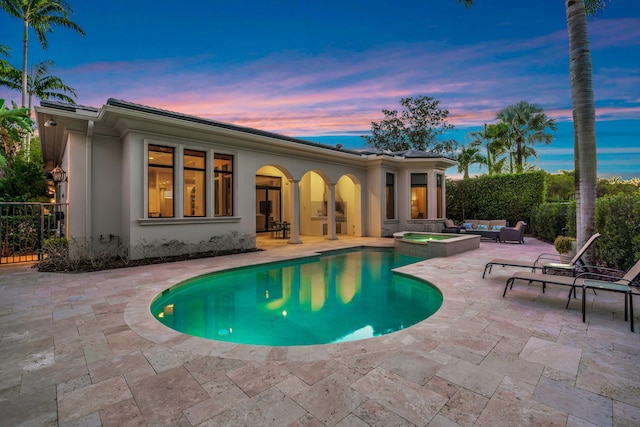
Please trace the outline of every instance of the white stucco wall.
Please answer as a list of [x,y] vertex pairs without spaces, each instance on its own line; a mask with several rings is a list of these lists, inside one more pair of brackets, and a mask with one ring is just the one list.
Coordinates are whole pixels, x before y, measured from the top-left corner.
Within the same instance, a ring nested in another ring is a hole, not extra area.
[[86,217],[87,197],[87,173],[86,150],[86,139],[84,134],[72,132],[68,134],[67,143],[62,167],[66,172],[66,191],[65,198],[67,203],[69,203],[68,214],[68,224],[67,235],[82,240],[88,238]]
[[[58,122],[62,124],[73,118],[74,129],[67,132],[66,150],[61,158],[69,179],[61,191],[69,204],[69,236],[96,240],[116,235],[121,242],[128,244],[132,258],[141,257],[140,244],[176,240],[193,244],[233,231],[245,235],[256,235],[256,173],[281,177],[282,220],[293,223],[299,215],[299,235],[322,236],[333,215],[319,219],[314,202],[330,201],[330,190],[334,189],[335,200],[344,202],[347,207],[346,222],[341,223],[342,231],[337,235],[381,236],[405,229],[410,219],[410,173],[415,171],[429,173],[429,195],[435,195],[435,173],[438,162],[448,167],[447,161],[437,158],[405,159],[397,156],[363,155],[306,144],[277,137],[139,110],[107,106],[102,112],[77,114],[64,110]],[[174,164],[174,217],[150,218],[148,214],[147,149],[149,144],[173,147],[175,151]],[[183,217],[182,154],[184,149],[205,151],[207,160],[207,204],[205,217]],[[213,153],[234,155],[233,194],[233,216],[218,217],[213,216]],[[396,219],[386,221],[386,172],[396,173]],[[38,114],[47,117],[58,117],[54,108],[39,108]],[[435,215],[436,208],[435,199],[429,198],[429,219]],[[299,193],[299,210],[295,212],[296,203],[292,196]]]
[[117,139],[106,137],[97,136],[92,139],[92,161],[91,170],[92,178],[91,182],[92,188],[91,206],[92,218],[91,225],[93,237],[106,243],[122,238],[123,229],[121,221],[122,202],[127,199],[127,195],[122,193],[123,170],[122,166],[123,162],[122,143]]

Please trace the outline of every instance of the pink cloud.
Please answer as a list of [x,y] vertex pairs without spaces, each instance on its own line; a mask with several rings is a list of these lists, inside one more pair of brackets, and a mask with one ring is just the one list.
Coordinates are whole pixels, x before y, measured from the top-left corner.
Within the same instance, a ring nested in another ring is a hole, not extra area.
[[[567,33],[563,30],[528,39],[499,41],[453,46],[432,42],[382,46],[372,51],[352,52],[335,50],[307,56],[300,53],[280,52],[248,62],[224,65],[208,63],[209,56],[144,61],[83,64],[67,72],[77,83],[69,82],[81,95],[78,103],[99,106],[112,97],[179,112],[286,134],[322,134],[357,131],[370,128],[370,123],[383,117],[380,110],[398,108],[399,98],[420,95],[429,95],[441,100],[441,106],[450,111],[450,122],[458,126],[477,125],[492,121],[499,110],[522,99],[541,105],[550,116],[563,120],[571,119],[571,97],[568,67],[557,69],[557,63],[568,62]],[[604,69],[593,78],[605,87],[596,99],[619,100],[630,107],[608,107],[598,109],[598,118],[621,115],[638,117],[638,96],[621,90],[634,84],[638,77],[626,74],[624,69],[611,74]],[[592,25],[597,38],[606,37],[619,20],[598,22]],[[634,20],[622,20],[622,25],[635,35]],[[621,37],[620,41],[629,44],[635,39]],[[529,68],[537,68],[533,78]]]

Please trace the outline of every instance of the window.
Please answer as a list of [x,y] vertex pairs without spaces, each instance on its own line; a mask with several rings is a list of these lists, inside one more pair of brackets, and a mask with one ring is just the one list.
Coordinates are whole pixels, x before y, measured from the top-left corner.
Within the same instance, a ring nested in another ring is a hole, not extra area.
[[166,147],[153,145],[149,145],[148,150],[148,213],[149,217],[174,217],[173,201],[174,179],[174,149],[170,147]]
[[386,219],[395,219],[395,175],[391,173],[386,173]]
[[205,216],[205,196],[206,192],[205,187],[205,152],[190,150],[185,149],[183,157],[184,170],[183,177],[183,204],[184,208],[183,213],[185,217]]
[[214,154],[214,216],[233,216],[233,155],[217,154]]
[[444,178],[442,174],[436,174],[436,184],[437,208],[437,218],[442,218],[444,217],[443,213],[444,197],[443,187],[444,183]]
[[427,197],[428,194],[427,187],[428,178],[426,173],[411,173],[411,219],[424,219],[428,218]]

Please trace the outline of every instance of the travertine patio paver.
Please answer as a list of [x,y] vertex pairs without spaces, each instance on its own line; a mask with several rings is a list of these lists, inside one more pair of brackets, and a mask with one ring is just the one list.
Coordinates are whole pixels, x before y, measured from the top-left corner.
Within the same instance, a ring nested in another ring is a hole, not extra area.
[[577,374],[580,361],[582,354],[582,350],[533,337],[531,337],[522,351],[520,357],[529,361],[534,362],[541,363],[552,368],[563,371],[571,375]]
[[599,426],[611,426],[613,411],[611,399],[596,394],[588,391],[575,388],[561,382],[555,381],[551,379],[543,377],[538,384],[534,393],[534,398],[538,401]]
[[549,286],[543,295],[540,286],[519,283],[502,298],[505,280],[518,268],[496,268],[483,280],[484,263],[494,257],[531,259],[554,248],[529,237],[524,245],[481,242],[480,249],[447,258],[435,258],[404,267],[400,271],[431,281],[444,295],[443,306],[433,317],[393,334],[351,343],[295,347],[248,346],[212,341],[180,334],[155,321],[149,310],[150,301],[161,291],[195,275],[232,267],[310,255],[319,250],[365,245],[390,246],[393,240],[341,236],[335,241],[303,236],[303,245],[290,245],[281,240],[259,239],[263,252],[82,274],[42,274],[24,265],[0,266],[0,426],[83,425],[126,426],[264,425],[269,426],[485,426],[542,425],[546,426],[639,425],[640,414],[640,334],[630,332],[622,310],[622,294],[588,295],[588,322],[582,323],[579,298],[565,310],[567,288]]

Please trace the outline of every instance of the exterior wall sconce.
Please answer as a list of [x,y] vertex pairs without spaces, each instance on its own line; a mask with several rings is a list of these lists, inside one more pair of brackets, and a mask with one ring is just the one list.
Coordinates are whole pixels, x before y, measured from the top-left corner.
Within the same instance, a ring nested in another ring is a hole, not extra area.
[[58,183],[62,182],[66,180],[66,172],[59,166],[58,166],[51,171],[52,177],[54,182]]
[[57,121],[56,123],[55,119],[54,119],[50,117],[49,120],[45,121],[44,126],[47,127],[53,127],[57,126]]

